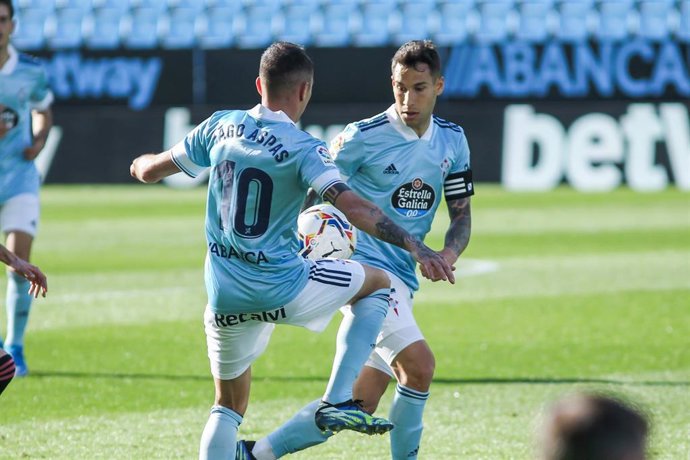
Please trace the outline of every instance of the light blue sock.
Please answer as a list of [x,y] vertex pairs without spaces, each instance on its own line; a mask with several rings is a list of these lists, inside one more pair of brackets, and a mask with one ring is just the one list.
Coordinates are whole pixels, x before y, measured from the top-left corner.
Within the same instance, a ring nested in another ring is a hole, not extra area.
[[237,435],[239,427],[243,419],[238,413],[228,408],[217,405],[213,405],[209,418],[203,432],[200,443],[199,460],[234,460],[236,452]]
[[396,426],[390,433],[392,460],[402,460],[417,459],[422,432],[423,428],[422,419],[424,408],[429,396],[429,392],[422,392],[408,388],[398,383],[388,419]]
[[13,272],[8,272],[8,277],[6,301],[7,317],[7,329],[6,347],[13,346],[23,346],[25,333],[32,301],[32,297],[28,292],[30,285],[29,281]]
[[353,315],[346,315],[341,323],[337,337],[336,351],[331,376],[323,400],[332,403],[338,403],[352,399],[352,388],[358,374],[375,346],[377,337],[387,313],[389,305],[390,288],[378,290],[366,297],[353,304],[351,310]]
[[324,433],[315,425],[315,413],[321,400],[315,400],[310,403],[301,409],[288,421],[276,430],[269,434],[267,438],[273,452],[276,458],[305,449],[312,446],[325,442],[333,433],[329,431]]

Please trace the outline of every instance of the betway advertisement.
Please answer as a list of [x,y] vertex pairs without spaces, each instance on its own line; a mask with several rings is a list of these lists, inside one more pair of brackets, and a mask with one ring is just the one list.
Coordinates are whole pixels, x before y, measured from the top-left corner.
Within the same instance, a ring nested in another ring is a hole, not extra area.
[[[690,190],[690,44],[670,40],[658,42],[634,40],[625,42],[564,44],[559,42],[540,44],[510,42],[494,45],[467,43],[441,50],[444,63],[445,92],[438,102],[436,114],[462,126],[469,140],[475,181],[500,182],[511,190],[547,190],[564,183],[583,191],[607,191],[623,185],[642,191],[658,190],[671,186]],[[143,52],[61,52],[43,56],[56,97],[55,116],[57,126],[50,144],[48,182],[128,182],[128,161],[136,154],[168,148],[214,111],[225,108],[249,108],[259,100],[254,85],[261,50],[155,51]],[[302,121],[302,128],[327,141],[348,123],[382,112],[391,104],[390,59],[396,48],[339,48],[310,50],[316,65],[316,81],[312,102]],[[189,186],[197,183],[178,176],[167,182],[172,186]]]

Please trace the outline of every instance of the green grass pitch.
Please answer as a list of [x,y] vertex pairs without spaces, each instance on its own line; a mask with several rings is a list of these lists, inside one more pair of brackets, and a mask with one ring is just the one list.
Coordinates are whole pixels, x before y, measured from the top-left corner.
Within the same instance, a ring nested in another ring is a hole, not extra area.
[[[651,459],[683,459],[690,450],[690,194],[675,190],[640,195],[624,189],[605,194],[580,194],[566,188],[543,194],[512,194],[481,183],[473,200],[473,238],[458,266],[461,273],[457,285],[423,282],[416,301],[416,315],[437,357],[436,379],[426,411],[422,459],[529,459],[534,457],[533,432],[544,404],[578,388],[609,391],[634,402],[652,418]],[[0,459],[17,458],[196,458],[199,439],[213,396],[201,319],[205,298],[201,275],[205,248],[203,229],[205,190],[178,191],[159,186],[45,186],[42,193],[42,222],[33,257],[49,276],[49,297],[35,301],[25,347],[32,375],[12,382],[0,399]],[[265,435],[304,404],[321,395],[330,369],[337,319],[322,335],[290,327],[277,328],[267,353],[255,363],[251,402],[240,432],[242,437],[253,439]],[[388,459],[388,436],[371,438],[344,432],[327,443],[294,456],[303,459]],[[436,249],[441,246],[447,218],[442,211],[427,242]],[[393,394],[389,389],[379,411],[386,415]]]

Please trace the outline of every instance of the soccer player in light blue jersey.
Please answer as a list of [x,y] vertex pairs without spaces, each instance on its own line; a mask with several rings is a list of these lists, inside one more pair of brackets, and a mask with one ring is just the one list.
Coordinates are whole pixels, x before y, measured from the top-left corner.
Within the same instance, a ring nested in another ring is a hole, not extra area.
[[370,416],[352,397],[353,383],[374,346],[383,321],[389,309],[390,281],[384,271],[355,261],[325,259],[314,262],[298,256],[297,217],[309,187],[342,211],[355,226],[410,253],[431,280],[455,280],[449,263],[382,213],[379,207],[355,194],[342,180],[325,144],[295,126],[309,103],[313,82],[313,63],[301,47],[281,41],[270,46],[262,55],[256,86],[262,102],[250,110],[229,110],[214,113],[168,152],[142,155],[134,160],[130,169],[132,176],[144,182],[155,182],[180,170],[193,177],[210,166],[205,230],[208,244],[205,273],[208,302],[204,317],[208,354],[216,390],[215,402],[200,442],[200,459],[235,458],[237,431],[248,404],[252,362],[265,350],[275,324],[299,325],[315,331],[323,330],[337,309],[351,303],[351,318],[340,325],[331,377],[311,421],[323,431],[335,432],[345,429],[371,434],[384,433],[393,427],[387,420]]
[[[337,156],[335,161],[347,183],[354,191],[378,205],[394,222],[422,240],[428,232],[442,197],[446,202],[450,217],[444,247],[440,253],[452,267],[469,243],[471,225],[470,198],[473,192],[469,147],[462,127],[433,115],[437,97],[442,93],[444,84],[438,52],[431,41],[412,41],[401,46],[392,59],[392,84],[395,103],[383,113],[349,125],[331,143],[331,153]],[[399,248],[362,234],[352,259],[387,271],[391,280],[392,304],[377,340],[376,348],[357,379],[354,390],[354,398],[362,401],[366,411],[373,414],[392,377],[398,380],[389,418],[396,428],[391,432],[391,457],[396,460],[417,458],[422,434],[422,418],[435,367],[434,356],[413,316],[412,309],[413,295],[419,286],[415,271],[415,260]],[[315,427],[312,416],[318,404],[313,401],[277,430],[257,442],[241,441],[237,450],[245,452],[244,458],[273,459],[326,441],[331,434]],[[350,321],[351,311],[346,311],[345,321]],[[426,268],[420,267],[423,276]]]
[[[6,236],[7,247],[22,259],[29,260],[39,218],[39,192],[40,178],[33,161],[43,148],[52,124],[52,114],[50,106],[54,97],[48,87],[46,73],[38,61],[26,55],[17,52],[10,44],[10,38],[15,26],[12,0],[0,0],[0,229]],[[4,347],[14,358],[17,376],[24,376],[29,372],[24,357],[24,337],[33,296],[28,293],[30,285],[28,281],[12,271],[7,271],[8,280],[6,298],[7,320],[7,335]]]

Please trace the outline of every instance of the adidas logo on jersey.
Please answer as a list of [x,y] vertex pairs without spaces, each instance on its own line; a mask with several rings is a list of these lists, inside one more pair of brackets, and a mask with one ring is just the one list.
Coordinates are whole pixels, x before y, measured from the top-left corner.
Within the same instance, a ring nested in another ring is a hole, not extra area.
[[393,163],[392,162],[389,166],[384,169],[383,174],[399,174],[399,172]]

